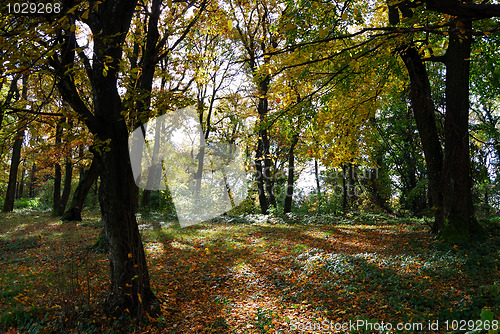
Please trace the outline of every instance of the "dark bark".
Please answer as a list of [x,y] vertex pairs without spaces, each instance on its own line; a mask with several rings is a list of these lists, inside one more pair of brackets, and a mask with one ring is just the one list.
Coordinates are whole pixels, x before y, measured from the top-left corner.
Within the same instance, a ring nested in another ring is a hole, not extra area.
[[21,74],[16,74],[18,75],[14,76],[10,84],[6,97],[1,106],[0,111],[0,128],[1,128],[6,109],[12,101],[14,99],[18,100],[19,96],[18,86],[17,84],[20,78],[21,78]]
[[269,88],[270,77],[268,76],[262,79],[259,85],[259,102],[258,106],[259,122],[259,145],[256,158],[264,163],[261,164],[262,172],[262,182],[264,183],[265,193],[267,193],[268,205],[276,207],[277,205],[274,193],[274,184],[272,178],[272,160],[270,154],[270,143],[269,141],[267,125],[268,101],[267,95]]
[[[26,124],[24,120],[19,119],[18,124],[19,124],[19,128],[15,136],[9,174],[9,179],[4,203],[2,211],[5,212],[9,212],[13,211],[15,199],[17,179],[18,169],[21,159],[21,152]],[[27,77],[25,74],[22,78],[22,99],[27,100],[28,87],[27,84]],[[11,86],[8,95],[10,94],[14,95],[14,91],[17,91],[17,76],[11,84]],[[9,101],[14,97],[10,96],[7,96],[6,101]],[[0,124],[1,126],[2,119],[0,119]],[[2,112],[2,118],[3,116],[3,110]]]
[[87,22],[93,34],[94,50],[92,66],[86,70],[92,87],[94,114],[90,111],[80,97],[71,73],[65,69],[74,65],[76,46],[76,38],[74,32],[66,31],[61,49],[70,51],[63,52],[61,60],[51,59],[55,69],[63,69],[58,72],[58,88],[65,101],[78,113],[92,133],[96,135],[98,140],[106,145],[106,149],[101,150],[97,157],[101,165],[99,197],[105,236],[109,244],[110,272],[110,289],[106,301],[107,309],[111,312],[124,313],[126,308],[135,316],[142,319],[152,310],[155,298],[150,287],[149,276],[143,247],[135,216],[138,191],[131,168],[128,147],[128,130],[122,113],[124,108],[116,86],[125,37],[130,25],[137,1],[125,0],[117,0],[100,3],[98,11],[91,13]]
[[147,189],[144,189],[142,193],[141,202],[141,208],[148,211],[149,209],[151,198],[151,190]]
[[35,192],[36,174],[36,165],[37,164],[33,163],[32,168],[30,174],[29,193],[29,197],[31,198],[35,197]]
[[321,196],[321,190],[320,186],[319,171],[318,160],[319,159],[315,158],[314,163],[315,163],[314,165],[316,186],[318,195]]
[[344,213],[347,212],[348,204],[348,194],[346,178],[347,172],[347,166],[344,164],[342,164],[342,210]]
[[[451,28],[449,36],[449,46],[446,53],[446,99],[445,136],[444,140],[445,146],[443,165],[444,219],[444,227],[441,234],[443,238],[452,242],[468,239],[473,234],[479,231],[479,227],[474,215],[471,189],[472,185],[471,178],[468,123],[469,117],[469,96],[470,56],[472,41],[472,36],[464,30],[457,28]],[[473,23],[469,22],[462,22],[464,29],[471,29]]]
[[9,179],[4,203],[2,211],[5,212],[9,212],[13,211],[14,207],[16,189],[18,169],[20,163],[21,157],[21,151],[22,145],[24,138],[24,126],[22,126],[22,129],[17,132],[13,147],[10,169],[9,174]]
[[353,205],[356,199],[355,184],[356,180],[355,175],[355,167],[353,163],[352,162],[349,166],[348,170],[349,174],[347,179],[348,183],[347,190],[348,192],[349,206]]
[[[142,318],[150,311],[155,298],[150,288],[149,276],[142,242],[135,216],[138,191],[131,168],[128,149],[128,130],[122,114],[123,108],[117,88],[119,61],[122,57],[122,46],[132,18],[136,1],[117,0],[112,2],[104,2],[99,7],[99,12],[90,16],[89,25],[94,34],[94,47],[98,61],[94,61],[92,84],[95,113],[100,125],[97,134],[100,140],[109,142],[108,149],[102,151],[100,158],[101,162],[101,182],[99,196],[105,235],[109,244],[110,266],[110,290],[106,301],[109,311],[123,312],[127,308],[137,317]],[[112,59],[106,76],[103,72],[105,59]]]
[[[141,69],[141,75],[138,81],[138,90],[143,95],[137,102],[137,108],[140,113],[137,113],[136,126],[143,126],[143,130],[146,125],[141,125],[141,115],[147,114],[149,112],[151,103],[151,94],[154,75],[157,63],[157,46],[159,38],[158,24],[161,11],[161,0],[153,0],[147,28],[146,43],[142,57],[140,61]],[[149,208],[151,197],[151,190],[144,188],[141,200],[141,208],[149,210]],[[142,147],[137,146],[133,148],[133,152],[143,152]],[[147,183],[149,183],[152,178],[150,174],[152,171],[148,173],[149,177]],[[150,168],[159,168],[154,163]],[[140,142],[133,145],[142,145],[142,141],[139,141]],[[136,58],[137,53],[134,52],[133,58]],[[155,139],[155,145],[158,143]]]
[[256,156],[255,164],[256,170],[256,179],[258,191],[259,201],[262,214],[268,214],[268,203],[267,198],[265,194],[265,189],[263,173],[262,162],[260,159],[262,155],[262,145],[260,139],[259,141]]
[[63,220],[72,221],[82,221],[81,213],[83,209],[85,200],[93,184],[96,182],[100,172],[99,167],[97,160],[93,158],[91,165],[89,169],[83,173],[73,195],[70,205],[69,209],[65,212],[62,218]]
[[149,211],[150,202],[151,196],[151,190],[155,185],[154,183],[159,181],[161,179],[162,167],[162,163],[160,159],[160,144],[163,137],[164,130],[164,122],[156,122],[155,127],[155,138],[154,142],[152,159],[152,163],[148,171],[148,178],[146,184],[146,189],[144,189],[141,203],[141,207]]
[[[197,156],[198,164],[196,173],[196,177],[195,196],[199,196],[201,189],[202,177],[204,160],[205,156],[205,141],[208,137],[210,132],[210,128],[209,119],[207,119],[207,123],[205,127],[205,135],[203,131],[199,134],[199,151]],[[197,107],[199,115],[199,121],[203,129],[203,124],[204,105],[201,97],[198,103]]]
[[491,18],[500,16],[500,5],[496,4],[479,3],[481,4],[466,1],[452,0],[426,0],[427,8],[428,9],[442,13],[465,18],[474,19]]
[[294,182],[294,160],[295,156],[294,153],[294,149],[297,143],[299,138],[297,134],[295,134],[292,139],[289,150],[288,157],[288,177],[287,182],[286,195],[284,203],[284,208],[283,213],[285,214],[291,212],[292,204],[293,200]]
[[24,168],[23,168],[20,173],[20,179],[18,183],[18,186],[16,192],[16,198],[19,199],[23,197],[24,187],[24,180],[25,172]]
[[[410,78],[410,95],[417,125],[420,135],[427,165],[430,193],[435,213],[435,222],[432,229],[444,239],[450,242],[467,240],[472,234],[479,232],[480,228],[475,218],[472,200],[468,125],[469,111],[469,94],[470,56],[472,41],[470,30],[472,26],[472,22],[462,18],[456,18],[455,23],[460,23],[460,27],[451,27],[449,34],[449,45],[444,58],[446,66],[446,108],[444,130],[445,134],[444,143],[444,156],[440,144],[434,114],[434,107],[431,99],[430,88],[426,70],[418,53],[414,47],[408,46],[400,54],[407,68]],[[444,13],[448,11],[439,6],[446,1],[431,1],[436,5],[433,9]],[[395,15],[390,16],[393,20]]]
[[[53,195],[53,206],[52,213],[55,217],[59,215],[59,207],[61,195],[61,189],[62,175],[61,168],[60,164],[56,161],[54,167],[54,172]],[[61,143],[62,129],[62,122],[58,122],[56,126],[56,133],[55,142],[56,148],[60,148],[59,147]]]
[[[271,186],[268,179],[270,171],[269,166],[270,165],[268,157],[269,151],[269,141],[267,137],[267,131],[265,123],[268,109],[268,102],[265,96],[267,93],[268,87],[264,78],[259,87],[260,88],[259,95],[260,93],[258,108],[259,120],[258,141],[256,153],[256,158],[255,162],[257,175],[256,178],[258,188],[261,211],[264,214],[268,214],[269,204],[273,205],[272,199],[266,196],[266,192],[271,195],[273,194]],[[274,205],[276,205],[275,200],[274,201]]]
[[[436,122],[434,105],[431,95],[431,87],[425,66],[417,50],[411,44],[403,48],[399,54],[405,64],[410,80],[410,100],[425,157],[430,195],[432,199],[435,220],[432,229],[434,233],[438,233],[442,228],[444,223],[443,216],[443,195],[441,185],[441,178],[443,159],[443,155]],[[398,22],[389,22],[395,24]]]
[[127,307],[141,318],[145,312],[150,312],[154,296],[150,288],[149,276],[144,251],[133,208],[137,200],[138,190],[133,179],[132,171],[128,157],[127,128],[114,123],[114,131],[123,134],[119,136],[113,136],[109,134],[112,139],[109,151],[103,154],[102,160],[101,181],[99,196],[104,227],[105,235],[109,245],[110,261],[110,293],[107,299],[107,305],[111,310],[122,311]]
[[272,175],[272,161],[270,151],[270,145],[268,136],[266,128],[259,134],[261,134],[263,145],[264,150],[263,155],[264,153],[263,177],[265,185],[266,192],[269,199],[269,204],[276,208],[277,204],[276,199],[274,193],[274,183]]
[[64,186],[63,190],[58,206],[58,210],[57,214],[58,216],[62,216],[67,205],[70,196],[71,188],[72,177],[73,165],[70,157],[66,157],[65,168],[65,175]]

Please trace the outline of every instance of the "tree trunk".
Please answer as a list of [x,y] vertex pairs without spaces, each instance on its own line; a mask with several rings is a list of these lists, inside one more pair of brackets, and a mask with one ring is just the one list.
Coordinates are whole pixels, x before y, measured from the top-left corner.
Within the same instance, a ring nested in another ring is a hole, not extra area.
[[20,180],[19,180],[17,189],[16,194],[16,198],[19,199],[23,197],[24,185],[24,181],[25,169],[23,168],[20,173]]
[[[93,114],[80,98],[70,71],[58,71],[58,89],[65,100],[83,119],[96,138],[104,147],[96,156],[101,166],[99,199],[105,236],[109,244],[110,274],[110,289],[106,300],[107,310],[113,313],[126,314],[125,309],[129,310],[131,315],[143,320],[152,309],[154,298],[150,285],[144,250],[135,215],[138,191],[133,175],[128,151],[128,130],[123,112],[124,108],[117,88],[124,41],[132,20],[137,2],[136,0],[116,0],[103,2],[97,11],[91,13],[87,22],[93,34],[94,48],[93,61],[87,74],[92,87],[93,101]],[[53,62],[54,69],[74,66],[76,45],[76,37],[74,32],[67,29],[61,49],[74,51],[62,53],[62,60]]]
[[37,164],[33,163],[30,175],[29,193],[29,197],[32,198],[36,197],[35,196],[35,191],[36,173],[36,165]]
[[10,169],[9,174],[9,179],[6,194],[6,196],[2,211],[5,212],[9,212],[13,211],[15,199],[17,179],[18,169],[21,158],[21,150],[24,137],[24,126],[21,125],[22,129],[17,132],[13,147]]
[[[56,162],[54,166],[55,171],[54,173],[53,196],[53,204],[52,215],[57,216],[59,215],[59,207],[61,196],[61,186],[62,176],[60,163]],[[61,143],[62,129],[62,121],[57,123],[56,128],[56,133],[55,142],[56,148],[60,148],[59,147]]]
[[[157,45],[159,37],[158,24],[161,12],[162,0],[153,0],[151,6],[151,12],[149,17],[147,29],[146,44],[141,61],[142,68],[138,86],[139,91],[144,94],[142,98],[137,101],[137,108],[139,112],[136,115],[139,119],[141,114],[148,113],[151,105],[151,94],[154,75],[157,63]],[[141,200],[141,208],[145,208],[148,213],[151,199],[151,190],[149,188],[143,190],[143,194]],[[133,152],[142,152],[141,147],[135,147]],[[158,169],[158,165],[154,164],[150,168]],[[155,140],[155,146],[156,146],[159,140]],[[153,179],[150,175],[148,181]],[[141,142],[137,145],[142,145],[142,140]],[[161,171],[161,161],[160,163],[160,173]],[[158,134],[158,130],[154,133]],[[144,125],[141,126],[145,129]]]
[[149,209],[151,197],[151,190],[147,189],[144,189],[142,193],[141,202],[141,208],[147,212],[149,212]]
[[342,164],[342,210],[345,214],[347,212],[348,204],[348,194],[346,178],[347,170],[348,170],[345,164]]
[[[269,145],[269,141],[267,137],[267,131],[265,122],[268,109],[268,101],[265,95],[268,89],[266,79],[263,79],[260,84],[260,94],[258,107],[259,121],[258,142],[256,154],[257,181],[261,210],[262,214],[267,214],[269,206],[269,204],[276,206],[276,203],[273,195],[272,186],[269,179],[270,175]],[[269,201],[266,195],[266,191],[269,196]]]
[[264,184],[265,190],[269,199],[269,204],[276,207],[276,200],[274,194],[274,186],[271,175],[272,173],[271,169],[272,167],[272,160],[270,156],[270,145],[267,131],[266,118],[268,107],[268,103],[267,96],[263,98],[259,98],[259,107],[258,107],[260,122],[259,137],[259,141],[261,145],[261,151],[260,160],[263,160],[262,171],[262,177]]
[[426,69],[417,51],[413,46],[409,46],[399,54],[406,66],[410,79],[410,99],[416,123],[421,141],[427,168],[427,174],[429,185],[430,196],[432,200],[435,219],[432,229],[433,233],[438,233],[443,227],[443,195],[441,187],[441,178],[443,158],[442,149],[439,139],[435,116],[435,110],[431,95],[431,89]]
[[315,158],[314,163],[315,178],[317,191],[318,195],[321,196],[320,180],[319,177],[319,169],[318,160],[319,159]]
[[[445,137],[444,141],[445,147],[443,166],[444,227],[440,234],[444,239],[453,242],[466,240],[473,234],[479,231],[479,226],[475,218],[473,208],[471,186],[469,143],[468,121],[469,117],[469,80],[470,56],[472,41],[472,35],[457,27],[450,30],[449,45],[446,54],[446,100]],[[472,22],[461,22],[465,29],[472,29]]]
[[96,182],[100,172],[98,163],[96,159],[97,158],[93,158],[90,168],[85,172],[82,175],[73,195],[70,205],[69,209],[63,214],[62,220],[71,221],[82,221],[81,212],[82,212],[85,200],[93,184]]
[[348,183],[347,189],[347,193],[349,201],[349,205],[351,208],[356,199],[355,184],[356,179],[355,178],[355,167],[353,163],[351,162],[348,169],[349,174],[347,179]]
[[298,141],[298,135],[296,134],[292,137],[292,141],[290,145],[288,161],[289,168],[288,175],[286,193],[284,204],[284,208],[283,213],[285,214],[291,212],[292,202],[293,202],[294,178],[294,149]]
[[259,202],[261,209],[262,214],[268,214],[268,203],[267,198],[265,194],[265,189],[263,171],[261,158],[262,156],[262,143],[259,139],[256,155],[255,165],[256,167],[256,178],[257,186],[258,190]]
[[[434,104],[432,100],[431,89],[429,80],[425,66],[418,52],[413,45],[406,45],[401,48],[399,55],[405,64],[410,80],[410,99],[426,162],[430,196],[432,200],[435,220],[431,231],[436,234],[442,230],[444,224],[443,209],[443,194],[441,186],[443,155],[438,133],[436,122]],[[389,6],[389,18],[390,24],[395,25],[399,23],[399,15],[397,7]],[[411,10],[406,16],[411,16]]]
[[70,195],[71,190],[72,174],[73,165],[71,160],[71,156],[66,158],[65,167],[65,175],[64,186],[63,190],[58,206],[58,210],[57,214],[58,216],[62,216],[67,205]]
[[[24,120],[18,120],[19,127],[15,139],[14,143],[9,174],[9,179],[6,193],[6,197],[4,203],[2,211],[5,212],[9,212],[13,211],[15,199],[17,179],[18,169],[21,159],[21,152],[26,124]],[[28,88],[27,83],[27,77],[25,74],[22,78],[22,99],[26,101],[27,99]],[[9,91],[9,94],[15,90],[17,90],[17,83],[18,77],[16,77],[11,84],[11,87]],[[12,96],[7,95],[6,101],[10,102]],[[2,119],[0,119],[0,124],[1,126]]]
[[99,195],[105,234],[109,244],[110,262],[110,294],[107,299],[107,305],[113,311],[122,311],[127,308],[138,316],[143,317],[145,312],[150,312],[154,296],[150,288],[149,276],[143,246],[135,217],[134,208],[137,201],[138,190],[134,181],[128,154],[127,131],[125,124],[116,124],[114,130],[121,132],[120,136],[111,136],[110,151],[103,153],[103,162],[101,172],[101,183]]

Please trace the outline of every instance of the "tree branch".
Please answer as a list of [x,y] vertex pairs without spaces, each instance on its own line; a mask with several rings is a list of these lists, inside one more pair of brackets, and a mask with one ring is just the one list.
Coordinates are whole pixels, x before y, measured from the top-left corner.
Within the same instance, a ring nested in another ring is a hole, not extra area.
[[435,11],[440,13],[447,14],[464,18],[473,19],[480,19],[496,17],[500,17],[500,5],[496,4],[485,4],[483,3],[479,4],[468,2],[464,2],[456,0],[426,0],[427,9]]

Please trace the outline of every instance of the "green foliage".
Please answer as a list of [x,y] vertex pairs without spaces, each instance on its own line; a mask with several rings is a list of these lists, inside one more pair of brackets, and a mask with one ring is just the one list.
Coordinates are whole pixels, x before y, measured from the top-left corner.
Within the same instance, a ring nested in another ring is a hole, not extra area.
[[7,239],[2,240],[3,246],[5,250],[13,252],[17,252],[29,249],[36,248],[40,246],[40,236],[28,236],[26,237],[21,237],[10,239],[11,240]]
[[50,206],[46,203],[44,203],[41,197],[36,197],[34,198],[24,198],[16,199],[14,204],[14,208],[16,209],[33,210],[46,210],[50,208]]
[[256,314],[257,318],[256,323],[255,322],[256,327],[260,329],[261,333],[266,333],[271,331],[272,329],[272,325],[273,315],[274,317],[272,310],[262,309],[263,308],[258,308]]
[[250,214],[254,214],[260,211],[259,210],[258,204],[254,196],[254,194],[249,194],[246,199],[242,201],[239,205],[227,212],[228,215],[236,216]]
[[0,328],[16,327],[22,330],[27,333],[33,334],[37,334],[43,328],[45,324],[45,320],[42,316],[42,314],[46,313],[46,310],[39,309],[38,307],[32,307],[28,309],[11,308],[4,311],[2,311],[2,315],[0,315]]
[[323,194],[319,195],[315,192],[312,192],[306,195],[299,192],[296,198],[296,205],[292,209],[292,211],[301,214],[339,214],[342,209],[342,197],[337,194]]
[[220,316],[216,318],[216,319],[211,326],[211,329],[214,330],[214,333],[224,333],[229,327],[225,318]]

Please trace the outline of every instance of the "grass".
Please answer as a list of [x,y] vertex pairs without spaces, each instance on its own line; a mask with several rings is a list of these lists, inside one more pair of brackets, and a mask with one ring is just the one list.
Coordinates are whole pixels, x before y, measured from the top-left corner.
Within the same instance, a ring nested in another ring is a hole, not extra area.
[[486,237],[466,245],[447,245],[434,240],[423,220],[375,215],[353,214],[341,217],[329,216],[297,216],[275,217],[256,215],[241,217],[225,217],[183,229],[176,224],[154,216],[140,218],[140,227],[148,260],[153,289],[162,302],[162,315],[149,323],[132,325],[127,320],[108,317],[100,304],[106,296],[108,263],[106,255],[91,250],[101,228],[100,217],[88,216],[80,223],[63,223],[50,216],[49,212],[20,212],[0,215],[0,331],[14,328],[31,333],[109,333],[128,332],[177,333],[260,333],[325,332],[325,327],[359,320],[374,323],[421,322],[438,321],[443,326],[430,332],[445,332],[444,321],[461,320],[500,319],[500,234],[497,221],[488,221]]

